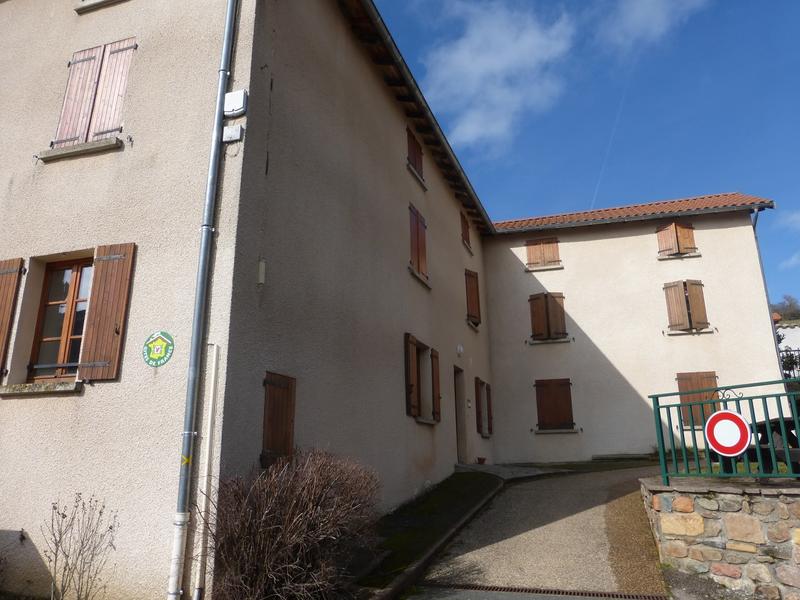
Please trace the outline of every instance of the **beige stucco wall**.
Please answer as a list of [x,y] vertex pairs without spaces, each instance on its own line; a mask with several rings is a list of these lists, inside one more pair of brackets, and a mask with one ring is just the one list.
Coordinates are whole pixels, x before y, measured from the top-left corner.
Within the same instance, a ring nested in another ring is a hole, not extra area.
[[[175,504],[196,262],[225,7],[219,0],[195,0],[188,16],[186,3],[132,0],[78,16],[69,0],[8,0],[0,3],[0,66],[6,81],[0,92],[3,135],[0,139],[0,208],[3,215],[0,258],[24,257],[34,267],[23,282],[19,311],[39,302],[40,273],[33,258],[90,250],[101,244],[135,242],[138,246],[120,380],[98,383],[76,396],[0,397],[0,548],[10,560],[6,588],[49,595],[44,563],[37,560],[44,547],[40,527],[54,499],[68,500],[77,491],[98,496],[119,513],[120,528],[113,560],[117,565],[109,589],[109,598],[155,598],[165,593]],[[67,77],[67,62],[74,51],[136,35],[139,46],[133,59],[123,113],[125,146],[122,151],[43,164],[33,156],[46,149],[55,132]],[[233,260],[241,154],[229,146],[224,169],[217,230],[216,271],[211,296],[209,341],[222,346],[221,396],[224,386],[231,287],[230,265]],[[161,328],[173,334],[177,345],[173,359],[159,370],[145,366],[140,355],[145,337]],[[23,319],[14,328],[11,381],[20,381],[30,356],[31,319]],[[242,1],[238,48],[249,47],[255,1]],[[248,51],[238,52],[234,86],[246,85],[250,70]],[[21,545],[16,537],[22,528],[28,539]]]
[[[238,359],[229,363],[222,470],[233,475],[256,464],[261,448],[265,369],[297,378],[295,440],[300,447],[318,447],[352,457],[376,469],[382,478],[382,506],[395,505],[450,474],[456,459],[453,383],[453,364],[465,369],[467,397],[472,403],[475,375],[489,381],[488,326],[481,242],[473,229],[474,257],[463,247],[460,236],[459,205],[424,148],[427,193],[406,167],[406,118],[381,76],[355,38],[335,2],[265,2],[259,4],[249,120],[250,136],[245,144],[242,204],[234,279],[234,314],[230,344]],[[441,352],[442,420],[437,426],[421,425],[405,414],[403,335],[406,331]],[[427,248],[431,291],[408,273],[409,254],[409,203],[413,203],[427,219]],[[476,333],[466,323],[464,268],[480,272],[484,322]],[[477,436],[473,406],[465,411],[469,458],[492,457],[491,441]],[[257,285],[258,257],[267,260],[266,285]]]
[[[496,452],[498,461],[568,461],[601,455],[651,452],[655,445],[653,417],[647,394],[677,391],[676,372],[716,371],[720,386],[780,379],[770,318],[752,226],[747,212],[691,218],[701,257],[658,261],[654,221],[556,230],[539,235],[557,235],[564,270],[525,272],[525,241],[536,234],[501,235],[486,242],[486,264],[489,275],[489,312],[492,324],[491,348],[496,397]],[[662,284],[683,279],[701,279],[713,334],[667,336],[667,313]],[[574,421],[580,433],[537,434],[535,379],[571,378]],[[529,295],[543,291],[564,292],[569,343],[529,345],[530,334]]]

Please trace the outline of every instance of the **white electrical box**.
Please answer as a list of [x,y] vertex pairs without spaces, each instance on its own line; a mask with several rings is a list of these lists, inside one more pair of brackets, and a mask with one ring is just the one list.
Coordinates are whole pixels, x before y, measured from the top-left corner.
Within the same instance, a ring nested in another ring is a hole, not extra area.
[[241,124],[226,126],[223,129],[223,135],[222,139],[223,143],[228,143],[240,141],[243,139],[244,129]]
[[226,93],[224,104],[224,116],[227,118],[233,118],[241,116],[245,114],[247,109],[247,103],[248,95],[246,90],[242,89]]

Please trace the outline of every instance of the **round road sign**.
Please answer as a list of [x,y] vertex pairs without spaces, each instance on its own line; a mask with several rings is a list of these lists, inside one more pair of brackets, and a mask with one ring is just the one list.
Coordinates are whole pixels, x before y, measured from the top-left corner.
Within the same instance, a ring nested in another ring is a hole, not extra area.
[[739,456],[749,447],[752,436],[752,432],[749,423],[741,414],[727,410],[721,410],[712,414],[706,422],[704,432],[709,448],[722,456],[731,457]]

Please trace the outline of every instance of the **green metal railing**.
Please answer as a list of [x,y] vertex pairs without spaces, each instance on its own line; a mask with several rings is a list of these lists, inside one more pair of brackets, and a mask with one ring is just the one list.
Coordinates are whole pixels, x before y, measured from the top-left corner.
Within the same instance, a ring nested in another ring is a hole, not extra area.
[[[663,483],[668,485],[670,477],[703,477],[800,478],[800,408],[797,403],[800,392],[800,378],[650,395],[654,413],[659,458]],[[745,417],[749,424],[751,436],[749,447],[737,457],[724,457],[710,449],[705,433],[705,423],[713,413],[721,409],[733,411]],[[746,395],[754,388],[772,388],[753,395]],[[686,398],[704,397],[708,399],[687,401]]]

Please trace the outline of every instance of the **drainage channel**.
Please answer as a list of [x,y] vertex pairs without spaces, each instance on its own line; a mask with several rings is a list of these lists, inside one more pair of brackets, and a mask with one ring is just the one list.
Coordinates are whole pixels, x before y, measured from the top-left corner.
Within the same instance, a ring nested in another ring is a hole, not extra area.
[[661,595],[653,595],[631,594],[612,592],[595,592],[589,591],[567,590],[502,586],[492,586],[472,584],[449,584],[430,582],[425,582],[421,585],[428,587],[444,588],[471,591],[501,592],[535,594],[569,597],[596,598],[603,598],[625,600],[668,600],[667,596]]

